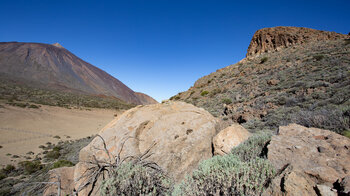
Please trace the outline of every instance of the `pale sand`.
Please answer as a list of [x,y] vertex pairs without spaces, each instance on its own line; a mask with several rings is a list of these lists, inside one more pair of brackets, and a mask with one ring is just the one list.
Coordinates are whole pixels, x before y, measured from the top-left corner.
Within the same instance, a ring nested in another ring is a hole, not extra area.
[[[68,140],[82,138],[96,134],[107,124],[114,118],[114,114],[120,114],[122,111],[103,109],[92,109],[92,111],[75,109],[67,109],[58,107],[46,106],[42,106],[38,109],[21,108],[5,105],[5,108],[0,108],[0,144],[3,148],[0,148],[0,165],[8,164],[10,163],[14,164],[19,161],[24,160],[24,158],[12,158],[12,155],[27,156],[26,153],[32,151],[36,154],[42,151],[38,146],[40,145],[44,145],[48,142],[56,143],[60,140],[52,137],[57,135],[61,137],[61,140]],[[13,154],[7,157],[7,153]],[[68,135],[72,138],[67,138]]]

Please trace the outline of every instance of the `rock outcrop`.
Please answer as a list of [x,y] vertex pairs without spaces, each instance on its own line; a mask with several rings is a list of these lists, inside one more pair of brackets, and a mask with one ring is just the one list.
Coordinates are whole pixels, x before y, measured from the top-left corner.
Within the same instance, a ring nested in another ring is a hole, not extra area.
[[237,146],[241,143],[248,139],[251,134],[245,128],[238,124],[234,124],[220,131],[213,139],[214,155],[223,155],[228,154],[231,150],[232,148]]
[[64,167],[55,169],[49,171],[50,176],[49,179],[50,182],[54,182],[56,183],[49,186],[48,185],[43,194],[45,196],[53,195],[57,195],[58,191],[58,186],[59,184],[60,188],[61,195],[71,195],[74,188],[74,177],[73,179],[74,171],[74,167]]
[[313,41],[332,40],[343,38],[348,38],[348,35],[331,32],[317,30],[308,28],[298,27],[275,27],[271,28],[264,28],[257,31],[254,35],[251,41],[247,51],[247,57],[256,55],[257,54],[279,50],[281,48]]
[[324,195],[330,195],[338,193],[343,193],[349,190],[349,185],[348,180],[350,176],[350,139],[330,131],[314,128],[308,128],[295,124],[290,124],[289,126],[280,126],[278,135],[273,136],[268,147],[268,159],[280,173],[276,178],[272,180],[270,187],[266,190],[265,195]]
[[[108,151],[112,156],[116,156],[120,152],[121,157],[132,156],[136,156],[145,152],[150,146],[154,145],[151,151],[152,155],[147,160],[154,161],[178,183],[187,174],[191,173],[197,166],[200,161],[212,157],[212,139],[216,133],[215,126],[218,120],[205,110],[183,102],[167,102],[162,104],[156,104],[144,106],[138,106],[123,113],[101,130],[99,134],[104,140]],[[92,165],[90,163],[96,161],[109,161],[109,157],[104,149],[104,144],[101,138],[96,137],[91,143],[80,151],[79,158],[79,163],[75,166],[74,171],[75,189],[78,190],[80,185],[88,179],[81,178]],[[85,196],[91,190],[87,188],[78,193]],[[98,194],[95,189],[91,195]],[[124,144],[121,151],[122,143]]]

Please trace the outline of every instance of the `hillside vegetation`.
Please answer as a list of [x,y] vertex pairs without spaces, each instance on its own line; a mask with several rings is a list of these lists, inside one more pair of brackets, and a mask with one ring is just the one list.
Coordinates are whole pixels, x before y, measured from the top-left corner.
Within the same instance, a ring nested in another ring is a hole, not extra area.
[[337,40],[317,41],[297,45],[252,57],[248,57],[237,63],[224,68],[201,78],[187,91],[178,94],[170,99],[175,100],[181,100],[202,107],[229,124],[233,122],[238,122],[251,131],[255,131],[263,129],[270,129],[277,130],[278,126],[294,122],[309,127],[315,127],[329,129],[338,133],[344,133],[349,130],[350,104],[350,39],[338,39]]
[[134,104],[129,104],[124,101],[114,97],[100,96],[89,95],[81,93],[73,93],[54,90],[46,90],[42,88],[37,88],[29,85],[21,84],[7,80],[0,80],[0,101],[8,104],[16,106],[23,107],[32,106],[26,102],[46,105],[64,107],[69,109],[73,107],[107,108],[114,109],[128,109],[135,106]]

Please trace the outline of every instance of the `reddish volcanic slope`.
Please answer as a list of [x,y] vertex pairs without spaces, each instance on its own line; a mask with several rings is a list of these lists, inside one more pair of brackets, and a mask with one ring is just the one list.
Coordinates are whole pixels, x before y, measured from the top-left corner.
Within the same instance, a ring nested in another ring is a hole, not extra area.
[[9,78],[21,82],[29,82],[38,86],[54,90],[82,93],[96,95],[114,96],[129,103],[140,104],[148,104],[157,103],[154,99],[148,96],[141,96],[132,90],[117,79],[100,69],[84,61],[67,50],[57,43],[53,45],[38,43],[0,42],[0,76],[3,78]]

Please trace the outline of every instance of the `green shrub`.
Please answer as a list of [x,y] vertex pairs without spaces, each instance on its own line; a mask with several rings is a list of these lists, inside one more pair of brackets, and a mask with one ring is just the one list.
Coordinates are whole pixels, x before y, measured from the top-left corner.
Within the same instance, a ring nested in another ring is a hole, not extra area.
[[346,130],[348,131],[345,131],[341,134],[344,135],[346,137],[350,138],[350,130]]
[[29,108],[38,109],[39,107],[39,106],[32,104],[27,107]]
[[7,174],[8,174],[15,170],[16,169],[15,166],[14,166],[10,164],[6,165],[6,167],[2,169],[3,172]]
[[173,96],[169,99],[171,100],[175,100],[175,101],[180,99],[181,98],[180,95],[176,95],[174,96]]
[[59,139],[60,139],[60,136],[57,135],[52,138]]
[[36,160],[34,161],[24,161],[19,163],[19,166],[23,169],[26,174],[31,174],[42,169],[43,167],[40,161]]
[[54,160],[58,159],[61,155],[59,151],[53,150],[52,151],[48,151],[45,155],[44,157],[49,160]]
[[6,196],[11,195],[11,188],[9,187],[4,187],[6,188],[1,188],[0,191],[0,196]]
[[349,45],[350,43],[350,39],[345,39],[344,42],[345,40],[345,45]]
[[210,93],[210,97],[213,97],[218,94],[222,92],[222,90],[218,88],[213,89]]
[[171,190],[171,180],[165,175],[157,170],[137,164],[128,163],[124,163],[118,167],[114,172],[114,176],[110,178],[103,181],[99,192],[103,195],[167,195]]
[[65,167],[70,167],[75,165],[71,162],[67,160],[60,160],[58,161],[57,161],[53,164],[52,169],[56,168]]
[[5,173],[1,172],[0,173],[0,180],[7,178],[7,175]]
[[222,103],[227,104],[231,104],[232,102],[232,100],[227,98],[223,99],[222,98]]
[[54,151],[59,151],[63,148],[60,146],[56,146],[51,149]]
[[317,61],[319,61],[323,59],[325,57],[322,55],[315,55],[313,58]]
[[201,96],[205,96],[210,93],[207,91],[202,91],[201,94]]
[[240,160],[244,161],[248,161],[254,159],[258,157],[262,158],[266,158],[263,151],[269,141],[270,141],[272,134],[268,132],[261,132],[255,134],[250,137],[244,142],[231,150],[231,153],[238,157],[239,157]]
[[268,57],[263,57],[260,62],[260,64],[262,64],[268,61]]
[[212,158],[201,162],[197,170],[194,171],[191,176],[187,176],[185,180],[180,184],[176,186],[173,195],[260,195],[271,178],[275,173],[272,165],[266,160],[259,158],[252,159],[247,162],[242,162],[239,157],[232,154],[229,154],[224,156],[215,156]]

